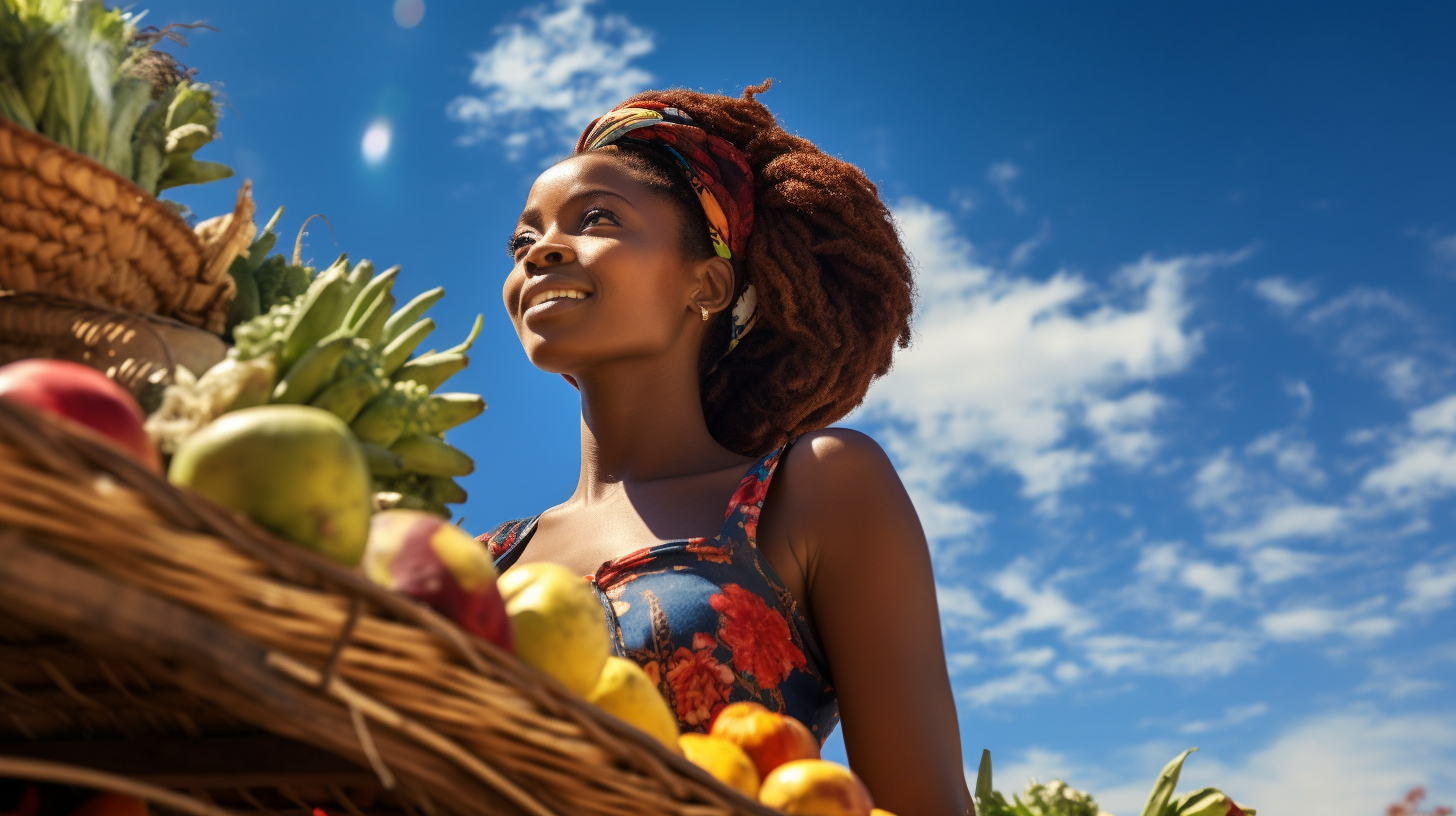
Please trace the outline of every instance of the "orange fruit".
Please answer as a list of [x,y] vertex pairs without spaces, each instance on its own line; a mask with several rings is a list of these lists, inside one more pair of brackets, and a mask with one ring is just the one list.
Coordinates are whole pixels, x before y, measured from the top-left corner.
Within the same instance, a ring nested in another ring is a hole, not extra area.
[[766,777],[778,766],[797,760],[820,758],[819,744],[808,728],[796,719],[770,711],[757,703],[741,702],[727,705],[715,719],[709,733],[732,742],[744,751],[754,763],[761,777]]

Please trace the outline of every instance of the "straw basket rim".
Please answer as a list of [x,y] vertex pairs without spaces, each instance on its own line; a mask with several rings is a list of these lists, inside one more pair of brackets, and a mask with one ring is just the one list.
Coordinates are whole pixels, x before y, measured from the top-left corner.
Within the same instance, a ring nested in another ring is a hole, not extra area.
[[[434,612],[300,547],[281,541],[241,517],[171,485],[105,440],[0,397],[0,475],[14,496],[0,507],[0,616],[47,627],[92,649],[96,640],[167,662],[189,692],[218,703],[264,730],[312,744],[374,771],[407,805],[422,790],[421,810],[457,814],[500,812],[549,816],[654,812],[687,816],[769,816],[775,812],[726,787],[652,738],[596,708],[492,644],[469,636]],[[209,635],[167,628],[175,618]],[[46,510],[68,502],[74,506],[64,518]]]
[[[210,268],[208,247],[187,221],[151,193],[92,158],[0,116],[0,250],[10,250],[10,257],[0,251],[0,277],[0,288],[48,291],[45,281],[59,277],[50,268],[35,268],[72,255],[84,255],[83,262],[103,257],[102,270],[86,272],[87,288],[72,284],[71,296],[121,310],[154,313],[220,334],[234,287],[227,271]],[[104,280],[124,264],[135,270],[124,287],[121,282],[105,287]],[[155,291],[148,295],[139,291],[143,284]]]

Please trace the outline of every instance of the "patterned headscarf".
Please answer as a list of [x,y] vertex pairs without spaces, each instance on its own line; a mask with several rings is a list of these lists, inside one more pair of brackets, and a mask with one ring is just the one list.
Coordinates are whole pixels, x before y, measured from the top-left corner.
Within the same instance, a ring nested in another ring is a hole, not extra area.
[[[639,101],[624,104],[600,117],[589,125],[578,140],[576,152],[581,153],[619,142],[640,144],[668,154],[683,171],[705,213],[711,241],[717,255],[728,260],[742,255],[753,221],[753,182],[752,173],[742,152],[729,142],[704,130],[685,112],[659,102]],[[756,292],[752,283],[738,282],[741,289],[732,311],[733,325],[729,345],[730,352],[753,326],[757,316]]]

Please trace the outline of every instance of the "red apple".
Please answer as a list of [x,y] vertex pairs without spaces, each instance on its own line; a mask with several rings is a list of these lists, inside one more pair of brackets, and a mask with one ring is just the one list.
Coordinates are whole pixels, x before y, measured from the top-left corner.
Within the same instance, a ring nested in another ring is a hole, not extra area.
[[160,457],[144,429],[144,415],[132,395],[123,387],[99,371],[78,363],[45,359],[28,359],[0,366],[0,396],[38,408],[83,425],[106,436],[154,471],[161,471]]
[[510,619],[496,584],[496,571],[485,547],[459,528],[429,512],[396,509],[374,513],[363,561],[365,575],[375,583],[424,603],[470,632],[509,651],[514,651]]

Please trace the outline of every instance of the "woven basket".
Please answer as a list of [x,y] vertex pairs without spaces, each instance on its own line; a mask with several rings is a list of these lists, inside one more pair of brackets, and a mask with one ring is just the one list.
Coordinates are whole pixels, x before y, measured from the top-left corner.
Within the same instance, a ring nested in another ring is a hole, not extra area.
[[226,269],[238,252],[234,246],[225,258],[216,257],[184,221],[143,189],[94,161],[0,117],[0,289],[51,293],[126,311],[160,314],[220,334],[236,287]]
[[728,789],[645,734],[601,712],[487,642],[467,636],[442,617],[171,485],[98,437],[57,424],[28,408],[0,399],[0,608],[0,730],[0,774],[131,789],[170,809],[209,816],[219,807],[301,815],[318,806],[334,814],[520,814],[568,816],[768,816],[773,812]]
[[176,366],[182,366],[199,375],[223,359],[228,348],[217,335],[154,315],[120,312],[46,293],[0,291],[0,365],[22,359],[43,358],[66,360],[86,364],[107,374],[131,391],[147,412],[154,410],[165,386],[171,383]]

